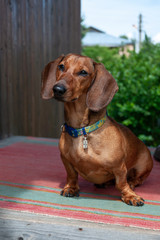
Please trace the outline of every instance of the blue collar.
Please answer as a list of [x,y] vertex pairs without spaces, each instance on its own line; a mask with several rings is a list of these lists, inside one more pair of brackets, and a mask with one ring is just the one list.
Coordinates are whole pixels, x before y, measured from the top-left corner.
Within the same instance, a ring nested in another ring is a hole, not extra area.
[[85,127],[77,129],[71,127],[66,124],[66,123],[64,124],[65,130],[70,136],[77,138],[77,137],[82,135],[86,136],[87,134],[92,132],[96,130],[102,126],[105,122],[107,118],[107,113],[106,111],[106,115],[100,120],[92,125]]

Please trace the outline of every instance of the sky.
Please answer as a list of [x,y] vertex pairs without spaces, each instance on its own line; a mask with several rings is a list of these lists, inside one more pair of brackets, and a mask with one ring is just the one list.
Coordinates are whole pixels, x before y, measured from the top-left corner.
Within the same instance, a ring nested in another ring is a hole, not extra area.
[[101,30],[107,33],[118,37],[122,35],[126,35],[130,38],[138,39],[138,22],[139,14],[142,14],[142,38],[144,38],[145,32],[151,38],[154,43],[160,42],[160,0],[81,0],[81,15],[84,20],[83,22],[87,27],[92,26]]

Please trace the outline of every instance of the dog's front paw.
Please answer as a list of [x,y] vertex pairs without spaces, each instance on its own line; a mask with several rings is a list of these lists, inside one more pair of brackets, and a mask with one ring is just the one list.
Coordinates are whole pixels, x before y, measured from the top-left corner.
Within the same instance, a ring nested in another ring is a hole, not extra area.
[[69,188],[65,188],[60,192],[60,196],[61,195],[65,197],[75,197],[73,196],[79,197],[79,189]]
[[139,206],[137,207],[142,206],[144,205],[144,203],[145,200],[144,199],[137,195],[124,195],[126,196],[123,195],[121,199],[122,199],[122,201],[129,205],[134,206]]

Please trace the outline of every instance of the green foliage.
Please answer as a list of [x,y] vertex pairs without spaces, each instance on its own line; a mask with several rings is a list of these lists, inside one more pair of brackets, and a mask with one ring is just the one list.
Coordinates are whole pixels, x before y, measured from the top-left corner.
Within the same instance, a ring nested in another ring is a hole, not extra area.
[[86,34],[88,29],[83,22],[84,20],[85,19],[81,18],[81,40]]
[[125,35],[120,35],[119,37],[124,39],[128,39],[129,38]]
[[113,76],[118,82],[119,90],[116,94],[110,105],[109,103],[108,109],[109,115],[118,121],[129,127],[138,137],[148,145],[156,146],[156,145],[160,144],[160,44],[155,45],[151,43],[149,39],[146,38],[141,50],[138,54],[134,52],[130,52],[130,57],[122,56],[118,56],[118,50],[111,50],[104,47],[94,46],[96,47],[85,47],[83,50],[83,54],[88,56],[94,59],[95,61],[103,63],[108,71],[110,71]]

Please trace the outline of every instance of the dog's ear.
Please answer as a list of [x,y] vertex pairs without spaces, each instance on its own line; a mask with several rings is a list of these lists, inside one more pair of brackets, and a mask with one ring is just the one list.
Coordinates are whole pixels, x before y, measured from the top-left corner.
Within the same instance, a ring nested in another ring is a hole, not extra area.
[[95,63],[95,73],[96,75],[94,80],[91,86],[88,91],[87,96],[86,103],[88,108],[91,110],[96,112],[102,109],[108,105],[111,101],[115,94],[118,90],[118,86],[117,83],[110,73],[107,71],[103,64]]
[[49,99],[53,97],[53,87],[56,81],[56,72],[58,64],[61,62],[64,57],[64,55],[63,55],[59,57],[58,57],[55,61],[49,62],[45,67],[41,75],[41,95],[43,99]]

